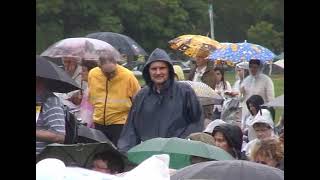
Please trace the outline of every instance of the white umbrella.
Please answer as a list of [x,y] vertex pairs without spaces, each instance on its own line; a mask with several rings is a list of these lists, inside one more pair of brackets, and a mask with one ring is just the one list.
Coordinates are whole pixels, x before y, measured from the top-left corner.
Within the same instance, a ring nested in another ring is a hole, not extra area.
[[274,64],[282,68],[284,68],[284,59],[283,59],[276,61]]
[[284,95],[281,95],[277,97],[271,101],[263,105],[265,106],[280,107],[284,107]]

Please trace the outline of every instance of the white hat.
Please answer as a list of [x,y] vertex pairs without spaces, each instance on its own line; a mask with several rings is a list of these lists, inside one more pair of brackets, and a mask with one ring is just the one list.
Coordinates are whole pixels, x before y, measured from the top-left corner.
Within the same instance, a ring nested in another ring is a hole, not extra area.
[[266,109],[261,109],[262,115],[261,115],[259,110],[258,114],[255,117],[250,125],[251,126],[252,126],[257,123],[263,123],[268,124],[273,130],[274,128],[274,123],[270,112]]
[[215,119],[217,120],[214,120],[210,123],[209,123],[203,132],[208,133],[210,133],[211,134],[216,126],[226,123],[226,122],[220,119]]

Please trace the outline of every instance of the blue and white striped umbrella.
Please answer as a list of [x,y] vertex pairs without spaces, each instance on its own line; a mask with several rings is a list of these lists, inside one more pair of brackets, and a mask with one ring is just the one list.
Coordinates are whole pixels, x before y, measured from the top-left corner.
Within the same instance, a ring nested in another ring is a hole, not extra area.
[[208,59],[213,60],[217,60],[230,61],[234,63],[236,63],[242,61],[248,61],[251,59],[257,59],[263,62],[269,61],[273,59],[276,55],[268,49],[262,46],[256,44],[248,43],[246,41],[243,43],[220,43],[222,44],[222,48],[216,50],[211,53],[208,57]]

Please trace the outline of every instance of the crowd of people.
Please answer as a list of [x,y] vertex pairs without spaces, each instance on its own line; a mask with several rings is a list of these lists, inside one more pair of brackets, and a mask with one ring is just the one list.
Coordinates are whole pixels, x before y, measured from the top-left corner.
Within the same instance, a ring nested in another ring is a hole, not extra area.
[[[178,82],[185,79],[179,68],[172,66],[171,59],[163,49],[156,48],[150,55],[144,67],[142,74],[146,85],[141,88],[137,79],[131,71],[116,63],[122,58],[118,52],[100,57],[98,62],[83,60],[79,61],[68,58],[63,58],[65,71],[82,86],[82,90],[66,93],[60,93],[50,92],[42,78],[36,78],[36,101],[43,105],[37,121],[36,139],[37,137],[36,154],[40,153],[48,143],[64,143],[64,136],[65,132],[63,104],[78,108],[77,117],[89,127],[99,130],[123,153],[144,141],[158,137],[168,138],[173,137],[195,140],[219,147],[227,152],[236,159],[252,161],[283,169],[284,149],[284,135],[283,114],[278,126],[275,125],[275,113],[273,107],[266,107],[262,105],[274,99],[274,86],[271,78],[262,73],[263,63],[256,59],[237,64],[235,68],[237,78],[233,86],[224,78],[224,69],[216,65],[204,57],[196,57],[194,66],[186,80],[205,83],[225,99],[224,103],[203,107],[194,91],[189,85]],[[113,163],[112,158],[105,154],[96,154],[92,169],[107,173],[120,173],[124,171],[124,167],[118,163]],[[224,120],[221,115],[228,99],[235,99],[239,100],[240,115],[231,122]],[[192,162],[196,163],[210,160],[204,158],[199,160],[193,158]]]

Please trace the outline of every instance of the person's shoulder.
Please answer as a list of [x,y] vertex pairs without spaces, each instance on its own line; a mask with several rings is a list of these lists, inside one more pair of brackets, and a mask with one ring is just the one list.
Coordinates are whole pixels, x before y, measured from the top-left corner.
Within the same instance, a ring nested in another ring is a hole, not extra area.
[[45,103],[48,103],[58,105],[62,104],[59,98],[60,97],[58,97],[55,95],[51,93],[47,96]]
[[177,81],[176,81],[172,84],[175,84],[173,85],[177,87],[177,88],[183,92],[189,92],[194,90],[192,88],[189,84]]
[[92,69],[91,69],[88,74],[88,76],[102,75],[102,71],[101,71],[100,67],[96,67]]
[[126,75],[128,77],[135,77],[133,72],[125,67],[121,65],[117,65],[117,67],[119,71],[122,75]]
[[261,77],[265,79],[266,80],[272,80],[271,77],[263,73],[261,73],[260,76]]
[[58,97],[51,93],[49,94],[48,94],[44,103],[43,102],[43,107],[46,109],[50,109],[54,107],[61,107],[62,110],[63,105],[61,101]]
[[150,91],[150,87],[149,86],[145,86],[139,90],[135,97],[135,98],[139,98],[144,95]]
[[192,89],[190,85],[186,83],[177,81],[174,81],[174,83],[172,83],[180,88]]
[[259,141],[256,137],[256,139],[252,139],[254,140],[248,142],[243,149],[243,151],[247,152],[248,154],[250,151],[250,149]]

